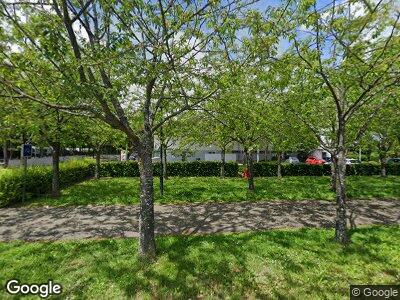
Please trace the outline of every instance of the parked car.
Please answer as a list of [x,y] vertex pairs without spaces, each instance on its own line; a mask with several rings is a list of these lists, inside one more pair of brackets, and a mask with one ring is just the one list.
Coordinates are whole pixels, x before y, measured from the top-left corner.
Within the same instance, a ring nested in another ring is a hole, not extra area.
[[310,156],[306,159],[305,163],[311,165],[321,165],[325,163],[326,161],[322,159],[319,159],[314,156]]
[[400,158],[389,158],[387,161],[388,164],[396,163],[396,164],[400,163]]
[[288,163],[292,164],[296,164],[300,163],[299,159],[296,157],[290,157],[285,161]]
[[346,165],[358,164],[361,162],[357,159],[354,159],[346,158]]

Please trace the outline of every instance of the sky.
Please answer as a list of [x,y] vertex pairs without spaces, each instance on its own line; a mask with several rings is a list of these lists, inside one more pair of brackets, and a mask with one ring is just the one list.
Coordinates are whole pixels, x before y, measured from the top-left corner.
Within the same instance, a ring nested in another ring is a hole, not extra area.
[[[252,7],[253,8],[261,11],[265,11],[267,7],[271,6],[276,7],[278,7],[284,3],[285,3],[285,1],[277,0],[259,0],[259,1],[253,4]],[[282,38],[279,43],[278,48],[278,55],[282,53],[289,48],[290,45],[288,40]],[[317,9],[320,9],[332,3],[332,0],[316,0],[316,5]],[[337,3],[341,3],[345,0],[336,0]],[[291,0],[294,1],[298,1],[296,0]]]

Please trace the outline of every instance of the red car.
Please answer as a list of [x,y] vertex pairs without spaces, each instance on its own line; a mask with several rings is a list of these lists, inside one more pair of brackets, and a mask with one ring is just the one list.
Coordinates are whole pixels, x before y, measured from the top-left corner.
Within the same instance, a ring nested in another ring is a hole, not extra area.
[[306,160],[306,164],[313,165],[321,165],[325,163],[326,161],[322,159],[319,159],[313,156],[309,156]]

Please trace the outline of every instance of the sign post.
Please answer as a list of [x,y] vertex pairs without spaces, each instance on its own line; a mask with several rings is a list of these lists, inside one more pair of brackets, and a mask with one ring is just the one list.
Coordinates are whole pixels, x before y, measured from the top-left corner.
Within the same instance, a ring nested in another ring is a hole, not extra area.
[[23,156],[24,158],[31,157],[32,155],[32,145],[28,144],[24,144],[23,147]]

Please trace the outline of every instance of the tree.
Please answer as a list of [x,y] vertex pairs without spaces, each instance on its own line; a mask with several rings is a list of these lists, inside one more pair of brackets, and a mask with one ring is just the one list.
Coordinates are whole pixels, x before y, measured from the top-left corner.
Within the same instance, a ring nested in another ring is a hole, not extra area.
[[101,155],[102,151],[105,146],[110,145],[117,146],[123,144],[124,139],[124,135],[119,131],[112,128],[108,125],[97,121],[92,119],[81,119],[78,124],[81,128],[81,134],[80,139],[84,140],[87,145],[93,147],[96,162],[95,167],[95,178],[98,179],[100,178],[100,171]]
[[222,93],[218,101],[208,103],[203,109],[216,122],[220,123],[224,141],[235,141],[243,146],[246,162],[247,169],[249,174],[248,179],[248,190],[253,192],[255,188],[254,183],[253,158],[254,150],[258,149],[263,136],[264,136],[265,125],[263,121],[265,117],[264,112],[266,103],[262,100],[257,92],[257,81],[254,74],[255,69],[244,67],[239,67],[236,71],[234,76],[229,76],[229,82],[226,83]]
[[291,89],[291,101],[286,102],[291,112],[299,117],[314,134],[324,148],[332,154],[336,185],[336,194],[337,210],[335,230],[335,239],[344,245],[349,241],[346,222],[346,155],[348,149],[357,145],[370,124],[383,106],[398,81],[399,51],[398,23],[400,14],[394,9],[395,1],[379,2],[372,6],[366,1],[355,1],[338,4],[334,2],[322,10],[317,10],[315,2],[303,1],[296,9],[299,21],[291,36],[298,59],[294,68],[293,85]]
[[[19,97],[76,114],[98,118],[126,135],[138,157],[141,185],[139,227],[140,234],[139,251],[142,256],[150,258],[155,256],[152,154],[155,132],[166,122],[207,99],[218,91],[218,74],[207,72],[208,65],[203,63],[202,56],[207,53],[218,28],[218,34],[226,34],[228,21],[235,18],[235,13],[246,6],[245,2],[161,1],[113,2],[97,1],[77,2],[69,0],[58,0],[47,3],[30,3],[24,2],[13,4],[1,0],[0,20],[7,24],[8,38],[11,43],[20,47],[22,60],[16,60],[16,53],[3,53],[4,58],[17,76],[7,78],[1,77],[0,82],[7,87],[9,98],[16,93]],[[56,103],[53,97],[47,97],[49,86],[60,86],[63,93],[63,103]],[[29,93],[21,89],[21,83],[32,86]],[[162,105],[164,112],[163,117],[158,116]]]
[[200,146],[216,146],[221,152],[221,159],[220,174],[221,178],[225,178],[225,167],[226,163],[225,158],[226,152],[234,140],[232,131],[219,120],[215,119],[216,115],[208,111],[199,110],[189,112],[182,116],[175,128],[175,140],[181,147],[191,149]]
[[288,113],[282,104],[287,99],[280,99],[282,94],[274,95],[274,99],[270,104],[268,110],[268,118],[265,118],[266,138],[270,145],[272,145],[273,149],[277,154],[277,177],[282,178],[281,166],[283,153],[290,150],[295,151],[299,149],[310,149],[318,145],[318,144],[314,136],[309,132],[307,127],[294,116]]
[[388,153],[393,150],[399,149],[400,145],[400,105],[399,98],[396,96],[389,100],[385,107],[381,109],[376,118],[372,122],[365,137],[363,138],[365,143],[373,145],[378,151],[378,155],[380,163],[382,177],[386,177],[387,175],[386,169]]

